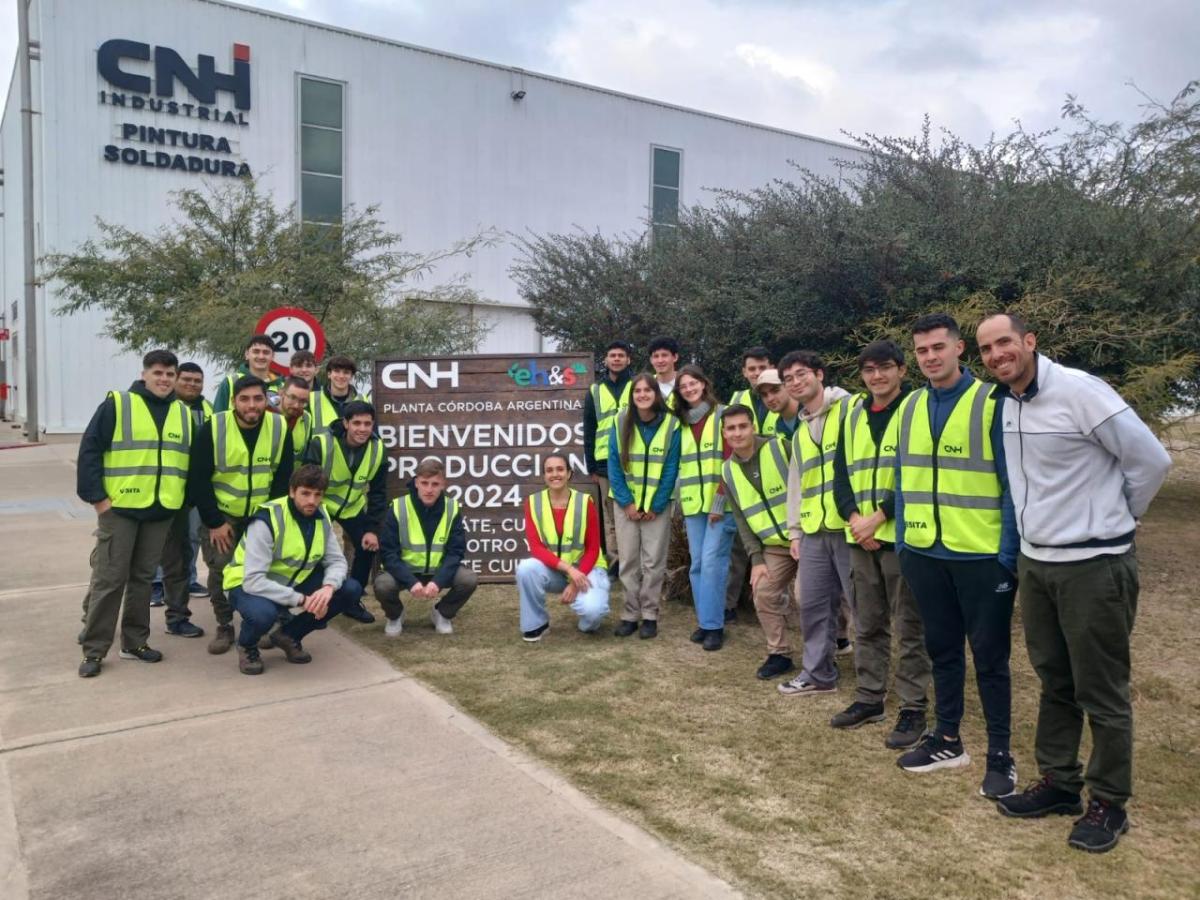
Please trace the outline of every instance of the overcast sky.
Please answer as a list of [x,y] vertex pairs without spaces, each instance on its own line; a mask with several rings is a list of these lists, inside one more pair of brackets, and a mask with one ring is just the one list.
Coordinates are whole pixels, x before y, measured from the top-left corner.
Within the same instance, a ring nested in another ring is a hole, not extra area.
[[[251,0],[250,5],[391,38],[818,136],[842,138],[842,132],[910,135],[918,130],[923,113],[975,143],[1008,130],[1017,118],[1030,130],[1056,126],[1065,94],[1073,93],[1102,118],[1128,120],[1138,118],[1141,100],[1128,81],[1164,100],[1200,74],[1195,45],[1200,34],[1200,3],[1195,0],[1004,0],[614,0]],[[0,71],[7,80],[16,48],[16,0],[0,0]]]

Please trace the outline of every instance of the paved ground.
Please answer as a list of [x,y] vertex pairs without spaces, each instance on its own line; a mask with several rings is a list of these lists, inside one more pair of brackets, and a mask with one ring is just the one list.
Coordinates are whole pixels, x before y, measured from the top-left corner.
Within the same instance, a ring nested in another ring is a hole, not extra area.
[[[264,654],[269,671],[256,679],[238,674],[235,655],[209,657],[202,640],[184,640],[163,635],[161,610],[154,610],[152,644],[167,655],[157,666],[110,657],[99,679],[77,678],[79,612],[95,515],[74,498],[74,443],[0,451],[0,622],[0,898],[86,898],[345,897],[699,898],[736,896],[730,887],[592,802],[414,681],[331,629],[305,642],[316,658],[309,666],[288,666],[277,653]],[[211,611],[205,599],[193,603],[198,623],[211,630]]]

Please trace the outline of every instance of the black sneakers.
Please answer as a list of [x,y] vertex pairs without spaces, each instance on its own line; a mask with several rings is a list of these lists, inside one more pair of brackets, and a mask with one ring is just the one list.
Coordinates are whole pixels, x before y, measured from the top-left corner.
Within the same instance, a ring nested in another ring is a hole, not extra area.
[[166,625],[166,633],[170,635],[188,638],[197,638],[202,637],[205,633],[201,627],[195,625],[188,620],[183,620]]
[[364,624],[373,624],[376,620],[375,616],[360,602],[358,604],[343,611],[343,615],[351,619]]
[[1086,813],[1076,821],[1068,839],[1068,846],[1092,853],[1103,853],[1115,847],[1121,835],[1129,829],[1128,817],[1124,809],[1103,800],[1092,798]]
[[1029,818],[1038,818],[1050,815],[1077,815],[1083,812],[1083,806],[1080,795],[1060,789],[1054,786],[1049,775],[1044,777],[1038,781],[1031,784],[1021,793],[1015,793],[997,800],[997,810],[1008,817]]
[[768,680],[777,677],[792,671],[795,667],[791,657],[779,654],[770,654],[756,673],[757,679]]
[[698,628],[690,635],[690,641],[699,644],[703,642],[707,633],[707,630],[702,628]]
[[897,760],[897,765],[907,771],[917,773],[926,773],[944,769],[968,766],[971,760],[966,752],[961,739],[949,741],[935,732],[929,732],[923,736],[919,744],[913,749],[901,755]]
[[80,664],[78,672],[79,677],[84,678],[96,677],[100,674],[102,662],[100,658],[92,657],[85,657]]
[[123,649],[119,652],[120,659],[134,659],[150,663],[157,663],[163,659],[163,655],[160,651],[155,650],[144,644],[136,648],[127,650]]
[[831,727],[839,729],[855,729],[867,724],[881,721],[885,718],[883,703],[868,703],[855,701],[848,708],[834,716],[830,721]]
[[718,651],[723,647],[724,639],[724,628],[719,629],[712,629],[707,631],[702,642],[702,648],[706,651]]
[[621,620],[619,624],[614,631],[615,637],[627,637],[635,633],[638,629],[638,623],[635,621]]
[[979,792],[981,796],[995,800],[1012,795],[1016,792],[1017,772],[1015,761],[1008,751],[989,751],[986,760],[986,771]]
[[895,727],[885,740],[885,746],[891,749],[903,749],[911,747],[918,743],[926,729],[926,718],[923,710],[901,709]]
[[522,639],[526,642],[534,643],[540,641],[542,637],[548,630],[550,626],[549,620],[533,630],[522,632]]
[[639,632],[639,639],[652,639],[656,637],[658,632],[656,620],[642,620]]

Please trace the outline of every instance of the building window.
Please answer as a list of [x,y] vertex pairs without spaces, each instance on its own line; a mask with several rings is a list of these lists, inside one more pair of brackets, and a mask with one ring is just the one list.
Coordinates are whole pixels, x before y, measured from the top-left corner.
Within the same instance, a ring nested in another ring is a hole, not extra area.
[[299,85],[300,127],[299,141],[300,169],[299,202],[301,222],[315,224],[340,223],[345,202],[344,187],[344,87],[342,83],[301,76]]
[[681,171],[682,150],[653,146],[652,151],[651,182],[651,222],[656,236],[672,230],[677,226],[680,201]]

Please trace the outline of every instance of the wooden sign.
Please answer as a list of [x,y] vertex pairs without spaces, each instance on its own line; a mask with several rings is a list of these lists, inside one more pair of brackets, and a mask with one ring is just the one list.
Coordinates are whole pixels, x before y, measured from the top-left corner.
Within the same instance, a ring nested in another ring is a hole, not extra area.
[[565,450],[569,458],[576,489],[597,491],[587,474],[583,443],[583,403],[593,379],[592,361],[586,353],[445,356],[378,360],[374,367],[374,396],[379,432],[388,453],[390,497],[404,494],[419,462],[428,456],[438,457],[446,467],[449,493],[463,505],[468,537],[467,562],[485,583],[513,582],[517,564],[529,554],[524,535],[524,500],[544,486],[541,470],[542,457],[552,449]]

